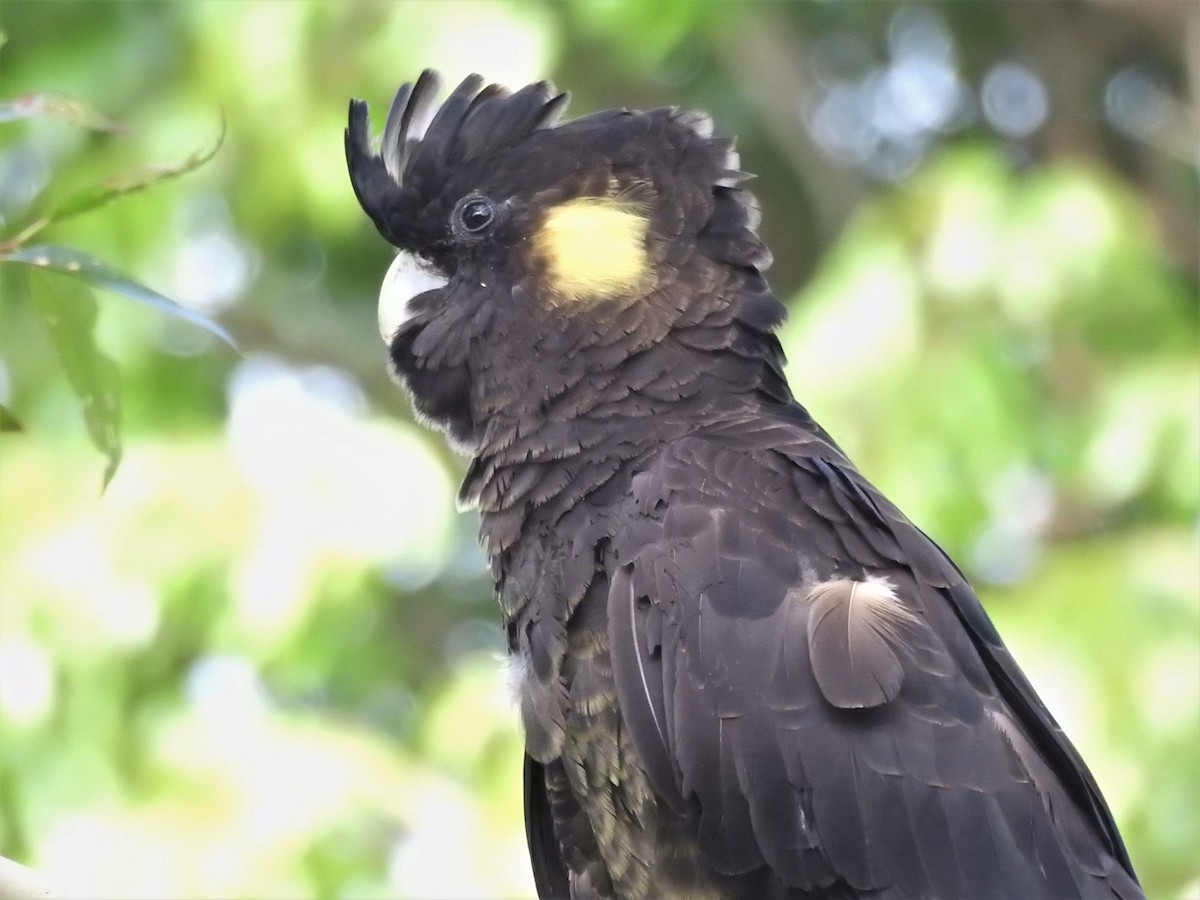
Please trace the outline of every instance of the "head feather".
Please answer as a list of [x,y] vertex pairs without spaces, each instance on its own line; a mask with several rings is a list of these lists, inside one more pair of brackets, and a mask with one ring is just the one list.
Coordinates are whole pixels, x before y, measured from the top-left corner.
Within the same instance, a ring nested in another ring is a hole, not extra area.
[[751,195],[735,187],[744,177],[731,139],[714,135],[711,117],[701,112],[667,108],[641,112],[624,109],[602,111],[555,128],[570,99],[544,80],[511,92],[471,74],[439,105],[439,78],[427,69],[415,82],[402,85],[389,109],[378,150],[374,146],[366,103],[352,101],[345,147],[351,179],[359,202],[389,243],[408,249],[435,247],[448,242],[448,216],[455,202],[484,183],[498,185],[503,197],[522,190],[545,204],[604,194],[615,173],[653,194],[652,181],[660,177],[668,183],[657,225],[669,240],[683,228],[701,233],[702,250],[715,260],[748,269],[765,270],[771,259],[755,232],[757,214]]

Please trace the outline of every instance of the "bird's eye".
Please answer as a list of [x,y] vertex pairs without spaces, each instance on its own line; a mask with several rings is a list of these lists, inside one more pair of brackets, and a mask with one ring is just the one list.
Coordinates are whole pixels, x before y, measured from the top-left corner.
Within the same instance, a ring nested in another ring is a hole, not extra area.
[[496,208],[492,201],[486,197],[476,196],[470,196],[460,201],[455,210],[455,225],[466,235],[477,236],[486,230],[494,221],[496,214]]

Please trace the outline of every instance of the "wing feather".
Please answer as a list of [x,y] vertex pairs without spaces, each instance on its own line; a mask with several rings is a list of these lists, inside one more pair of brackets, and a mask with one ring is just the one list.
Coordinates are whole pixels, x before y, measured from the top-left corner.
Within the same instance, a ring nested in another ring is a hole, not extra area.
[[[677,442],[635,480],[633,502],[642,525],[613,540],[614,557],[622,562],[609,595],[609,634],[619,703],[637,751],[663,801],[696,817],[700,849],[710,865],[736,885],[786,898],[813,891],[831,896],[1019,896],[1033,898],[1141,896],[1094,782],[1014,665],[957,568],[826,443],[765,427],[753,429],[755,448],[695,435]],[[1012,723],[1019,740],[997,725],[997,715]],[[853,532],[857,539],[835,539],[837,528]]]
[[570,894],[569,877],[559,849],[559,842],[555,834],[551,807],[547,793],[544,770],[541,764],[526,755],[524,767],[525,815],[527,841],[535,883],[539,898],[567,898]]
[[888,702],[898,694],[905,675],[901,657],[906,651],[903,629],[917,625],[917,617],[905,607],[886,578],[870,577],[864,581],[837,579],[813,586],[805,599],[810,608],[807,620],[807,639],[809,655],[817,682],[826,700],[840,708],[866,708]]

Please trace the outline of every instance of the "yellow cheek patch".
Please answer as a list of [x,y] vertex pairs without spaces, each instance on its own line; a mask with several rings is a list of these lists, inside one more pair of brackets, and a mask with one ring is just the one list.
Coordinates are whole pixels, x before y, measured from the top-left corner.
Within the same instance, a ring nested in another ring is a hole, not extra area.
[[644,206],[620,197],[586,197],[565,202],[551,208],[533,239],[535,253],[544,266],[552,299],[556,303],[572,303],[614,296],[635,297],[644,293],[652,269],[645,245],[649,221]]

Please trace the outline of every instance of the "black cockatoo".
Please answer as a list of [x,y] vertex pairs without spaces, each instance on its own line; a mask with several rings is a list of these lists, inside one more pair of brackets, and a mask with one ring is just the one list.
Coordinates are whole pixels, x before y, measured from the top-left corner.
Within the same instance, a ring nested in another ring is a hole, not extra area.
[[418,414],[472,457],[460,501],[478,510],[510,649],[522,672],[519,695],[526,745],[526,823],[539,894],[580,898],[1133,898],[1142,896],[1117,827],[1090,772],[1018,668],[956,564],[862,476],[788,389],[776,330],[786,311],[762,277],[772,257],[755,232],[758,215],[730,139],[715,136],[708,116],[674,109],[606,111],[558,124],[568,98],[542,82],[511,93],[472,75],[438,105],[436,75],[429,71],[397,93],[375,151],[366,104],[352,101],[345,148],[357,199],[397,254],[380,293],[380,326],[390,359]]

